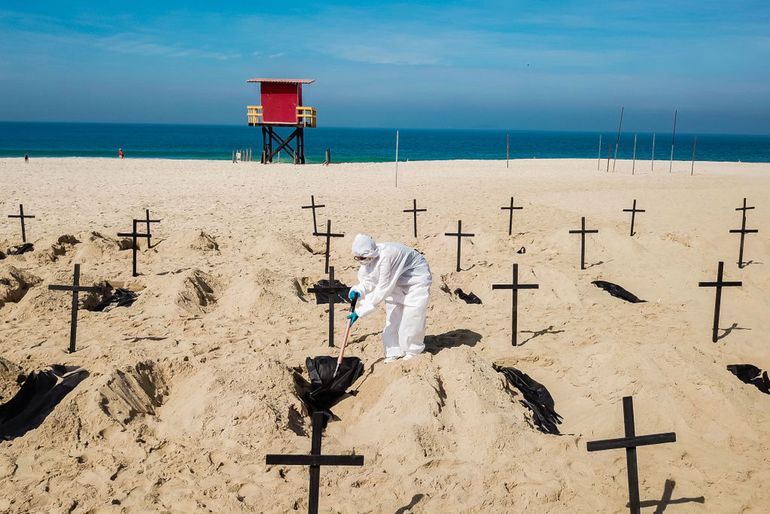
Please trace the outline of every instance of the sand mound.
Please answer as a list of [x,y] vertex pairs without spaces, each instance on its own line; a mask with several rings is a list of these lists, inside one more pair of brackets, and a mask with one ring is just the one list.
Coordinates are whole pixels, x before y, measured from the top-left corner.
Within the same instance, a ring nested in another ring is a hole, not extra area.
[[40,278],[30,273],[11,266],[6,266],[0,269],[0,309],[7,303],[17,303],[24,297],[31,288],[41,282]]
[[199,231],[197,235],[193,237],[191,242],[189,243],[189,247],[192,249],[206,252],[211,251],[215,252],[219,252],[219,245],[215,238],[204,231]]
[[64,256],[73,250],[75,246],[81,242],[73,235],[63,235],[58,238],[56,243],[52,244],[49,249],[42,254],[47,259],[52,262],[58,261],[59,257]]
[[185,274],[180,289],[177,294],[176,304],[184,310],[191,313],[198,314],[208,312],[213,309],[220,295],[219,290],[219,282],[215,277],[200,270],[193,270]]
[[101,387],[99,392],[100,396],[99,405],[103,412],[122,425],[127,425],[139,415],[156,415],[156,409],[162,405],[169,392],[163,374],[157,365],[151,361],[144,361],[123,370],[116,370],[108,379],[105,385]]

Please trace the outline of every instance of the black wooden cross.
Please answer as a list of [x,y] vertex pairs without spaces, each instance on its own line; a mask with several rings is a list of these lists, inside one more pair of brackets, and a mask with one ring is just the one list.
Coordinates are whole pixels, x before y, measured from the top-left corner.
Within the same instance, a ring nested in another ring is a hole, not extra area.
[[742,281],[723,281],[723,271],[724,265],[723,261],[719,261],[718,266],[717,278],[716,282],[699,282],[699,287],[715,287],[716,289],[715,307],[712,334],[712,342],[717,342],[718,338],[718,328],[720,313],[722,289],[724,287],[737,287],[742,286]]
[[510,289],[512,292],[512,346],[517,346],[517,309],[518,289],[538,289],[540,284],[520,284],[518,281],[518,264],[514,262],[512,275],[513,279],[511,284],[493,284],[491,289]]
[[23,210],[23,206],[21,203],[19,206],[19,215],[8,215],[8,218],[20,218],[22,237],[22,242],[25,243],[27,242],[26,237],[25,223],[25,219],[33,219],[36,217],[33,215],[25,215]]
[[316,285],[315,287],[308,289],[308,292],[315,293],[326,292],[328,295],[329,319],[329,330],[328,343],[329,347],[334,347],[334,304],[339,302],[334,301],[338,293],[346,291],[348,288],[342,285],[336,285],[334,275],[334,266],[329,266],[328,285],[326,286]]
[[630,236],[633,236],[634,234],[635,214],[638,212],[646,212],[645,210],[641,209],[636,209],[636,199],[633,200],[633,205],[631,209],[623,209],[623,212],[631,212]]
[[632,396],[623,397],[623,408],[625,437],[621,438],[587,442],[587,448],[589,452],[596,451],[625,448],[626,452],[629,498],[629,505],[631,514],[637,514],[641,512],[636,448],[642,446],[676,442],[676,436],[674,432],[635,436],[635,428]]
[[502,210],[509,210],[509,236],[512,235],[512,221],[513,211],[516,210],[520,210],[524,208],[522,206],[516,207],[514,207],[514,199],[512,196],[510,199],[510,206],[499,208]]
[[80,285],[80,264],[74,264],[73,285],[49,285],[48,290],[65,291],[72,291],[71,325],[69,351],[73,354],[76,350],[77,323],[78,303],[78,294],[80,291],[89,292],[98,292],[103,289],[99,287],[88,287]]
[[146,209],[146,219],[142,221],[146,224],[146,236],[148,247],[148,249],[152,247],[151,240],[152,236],[151,231],[151,223],[159,223],[162,221],[159,219],[155,220],[150,218],[150,214],[149,209]]
[[422,209],[418,209],[416,203],[416,199],[413,199],[413,209],[407,209],[402,211],[405,213],[412,212],[413,214],[414,237],[417,238],[417,212],[425,212],[428,210],[424,208]]
[[325,261],[324,273],[329,273],[330,242],[330,238],[335,237],[344,237],[344,234],[337,234],[331,232],[331,221],[327,219],[327,229],[326,233],[321,233],[317,232],[313,234],[316,236],[321,236],[326,238]]
[[457,261],[456,270],[457,272],[461,271],[460,265],[461,259],[461,245],[462,237],[473,237],[476,235],[473,233],[462,233],[462,221],[458,219],[458,228],[456,233],[445,233],[445,236],[450,236],[457,237]]
[[581,270],[585,269],[585,235],[589,233],[598,233],[598,229],[593,229],[587,230],[585,227],[585,217],[581,217],[581,230],[570,230],[569,233],[574,234],[581,234]]
[[743,269],[745,263],[743,261],[744,247],[745,235],[749,233],[758,233],[758,229],[747,229],[746,226],[747,217],[746,216],[746,211],[754,208],[753,206],[747,207],[746,202],[746,197],[743,200],[743,206],[735,209],[742,211],[742,224],[741,229],[732,229],[728,232],[733,233],[740,233],[740,239],[739,256],[738,267]]
[[137,224],[144,220],[137,220],[132,220],[133,225],[133,229],[131,233],[118,233],[117,236],[120,237],[132,237],[132,276],[138,276],[137,266],[138,238],[148,238],[149,234],[137,233]]
[[312,209],[313,227],[313,235],[318,235],[317,229],[316,214],[316,209],[326,207],[322,204],[317,206],[314,202],[314,197],[315,196],[311,195],[311,205],[301,206],[302,209]]
[[320,466],[364,466],[364,455],[321,455],[321,448],[324,416],[323,412],[315,412],[312,417],[311,451],[309,455],[295,454],[284,455],[276,454],[266,454],[266,465],[294,465],[309,466],[309,481],[308,514],[317,514],[319,505],[320,473]]

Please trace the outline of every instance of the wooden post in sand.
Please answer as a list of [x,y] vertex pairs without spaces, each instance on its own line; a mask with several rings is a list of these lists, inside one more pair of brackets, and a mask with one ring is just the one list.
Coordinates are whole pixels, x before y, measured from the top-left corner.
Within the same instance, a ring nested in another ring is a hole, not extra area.
[[409,212],[413,213],[413,228],[414,236],[416,239],[418,234],[417,231],[417,214],[420,212],[425,212],[428,210],[424,208],[418,210],[416,203],[416,199],[413,199],[413,209],[409,209],[403,210],[404,214]]
[[328,347],[334,347],[334,303],[342,303],[346,299],[339,294],[344,293],[349,289],[334,279],[334,266],[329,266],[328,279],[328,284],[323,286],[320,282],[312,288],[308,289],[308,293],[313,293],[317,295],[322,294],[328,295],[329,322],[328,343]]
[[635,198],[631,209],[623,209],[623,212],[630,212],[631,214],[630,236],[634,236],[635,214],[638,212],[646,212],[645,210],[636,208],[636,204],[637,200]]
[[746,223],[747,219],[746,215],[746,211],[756,208],[753,206],[747,206],[747,199],[743,198],[743,206],[735,209],[742,211],[742,224],[740,229],[731,229],[729,233],[740,233],[740,239],[739,254],[738,267],[743,268],[746,263],[743,262],[744,250],[745,235],[749,233],[758,233],[758,229],[746,229]]
[[587,452],[625,448],[626,457],[629,497],[630,514],[640,514],[641,510],[639,490],[639,483],[637,459],[637,447],[642,446],[676,442],[676,436],[675,432],[636,436],[632,397],[623,397],[623,412],[625,437],[621,438],[587,442]]
[[265,461],[268,466],[279,465],[292,465],[309,466],[309,485],[308,514],[317,514],[319,506],[320,466],[364,466],[364,455],[322,455],[321,450],[324,416],[324,412],[314,412],[312,416],[311,454],[296,454],[292,455],[278,454],[267,454]]
[[670,158],[670,164],[669,171],[671,174],[672,170],[675,144],[675,138],[677,118],[678,110],[675,110],[674,115],[673,121],[672,136],[672,140]]
[[73,284],[71,286],[67,285],[49,285],[47,289],[57,291],[72,291],[71,326],[69,348],[69,353],[74,353],[76,349],[77,323],[78,305],[78,294],[80,291],[91,292],[97,292],[101,291],[101,287],[88,287],[80,285],[80,264],[74,264]]
[[19,215],[8,215],[8,218],[16,218],[20,219],[22,239],[22,243],[27,243],[26,236],[25,219],[33,219],[37,216],[31,215],[25,215],[23,210],[23,206],[21,203],[19,206]]
[[699,287],[714,287],[716,291],[713,323],[712,330],[712,342],[716,343],[718,340],[718,328],[720,315],[722,288],[725,287],[738,287],[742,286],[742,281],[724,281],[723,278],[724,265],[723,261],[719,261],[718,265],[717,278],[716,282],[699,282]]
[[514,262],[513,266],[512,279],[512,283],[508,284],[492,284],[492,290],[504,289],[508,289],[512,291],[512,346],[517,346],[517,319],[518,289],[538,289],[540,284],[520,284],[518,281],[518,264]]
[[324,237],[326,238],[325,259],[325,263],[324,272],[327,273],[329,272],[330,248],[330,239],[335,238],[344,237],[344,234],[340,233],[331,233],[331,220],[327,220],[327,229],[326,233],[322,233],[318,232],[313,235]]
[[615,148],[613,163],[613,173],[615,170],[615,166],[617,158],[618,151],[619,145],[619,141],[621,133],[623,117],[624,113],[624,107],[621,107],[621,112],[619,124],[616,141]]
[[137,228],[137,224],[143,220],[132,219],[132,233],[118,233],[117,236],[120,237],[131,237],[132,241],[132,276],[138,276],[137,266],[138,238],[148,238],[149,234],[143,234],[138,232]]
[[635,134],[634,137],[633,153],[632,162],[632,175],[636,174],[635,173],[635,162],[636,158],[637,138],[637,134]]
[[313,235],[318,235],[316,216],[316,209],[324,208],[326,206],[323,204],[314,204],[314,195],[311,195],[311,205],[301,206],[302,209],[312,209],[313,229]]
[[608,143],[607,163],[606,173],[607,172],[608,174],[609,170],[610,163],[611,157],[611,143]]
[[144,221],[146,225],[146,236],[148,247],[148,249],[152,248],[151,240],[152,236],[151,231],[151,223],[159,223],[162,221],[159,219],[151,219],[149,209],[145,209],[146,213],[146,217]]
[[593,233],[598,233],[598,229],[585,229],[585,217],[581,217],[581,230],[570,230],[569,233],[572,234],[581,234],[581,270],[585,270],[585,238],[586,234]]
[[457,237],[457,256],[456,271],[459,272],[461,271],[460,263],[461,261],[461,241],[463,237],[473,237],[476,235],[473,233],[462,233],[462,221],[458,219],[458,228],[456,233],[445,233],[445,236]]
[[514,205],[514,199],[512,196],[510,199],[510,206],[506,206],[499,208],[502,210],[509,210],[509,228],[508,232],[510,237],[512,234],[512,218],[514,210],[522,210],[523,208],[522,206],[516,207]]

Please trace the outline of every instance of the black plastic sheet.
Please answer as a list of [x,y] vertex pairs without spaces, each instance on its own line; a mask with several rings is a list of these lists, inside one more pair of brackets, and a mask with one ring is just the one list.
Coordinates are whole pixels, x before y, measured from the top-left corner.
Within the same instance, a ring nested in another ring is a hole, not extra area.
[[321,279],[312,288],[316,298],[316,304],[328,304],[331,295],[333,298],[333,303],[349,303],[348,296],[350,287],[337,280],[334,280],[333,286],[342,288],[344,289],[332,292],[328,289],[324,289],[329,287],[329,280],[325,279]]
[[305,362],[310,380],[310,384],[301,377],[297,377],[297,387],[300,393],[300,397],[312,417],[313,412],[321,411],[331,417],[331,408],[347,394],[347,389],[363,374],[364,368],[362,361],[357,357],[344,357],[336,376],[333,376],[337,361],[337,357],[325,356],[320,356],[314,358],[308,357]]
[[508,383],[522,392],[523,399],[519,401],[533,412],[533,420],[537,428],[542,432],[556,435],[560,434],[557,425],[561,423],[562,417],[554,410],[555,404],[553,399],[546,387],[519,370],[512,367],[505,367],[497,365],[493,365],[494,369],[503,374],[506,378]]
[[735,364],[733,365],[728,365],[726,368],[743,382],[754,386],[762,392],[766,394],[770,394],[770,379],[766,370],[764,372],[759,368],[750,364]]
[[472,292],[466,294],[462,289],[458,288],[454,290],[454,294],[458,296],[462,300],[469,304],[483,304],[480,298]]
[[89,310],[96,311],[107,312],[117,307],[129,307],[136,301],[137,295],[135,292],[121,288],[117,288],[113,293],[107,296],[99,303]]
[[597,280],[592,282],[593,284],[609,293],[613,297],[619,298],[631,303],[644,303],[646,300],[642,300],[619,285],[604,281]]
[[23,435],[29,431],[38,427],[59,402],[83,380],[88,376],[88,372],[80,368],[53,364],[50,368],[39,371],[34,371],[25,379],[17,393],[7,402],[0,406],[0,439],[12,439]]
[[7,255],[20,255],[34,250],[34,247],[32,243],[25,243],[21,245],[14,246],[8,249]]

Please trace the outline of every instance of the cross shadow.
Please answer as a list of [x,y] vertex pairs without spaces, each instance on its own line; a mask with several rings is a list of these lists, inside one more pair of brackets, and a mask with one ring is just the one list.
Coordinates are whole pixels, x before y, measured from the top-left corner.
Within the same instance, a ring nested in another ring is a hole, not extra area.
[[763,263],[759,261],[750,260],[742,263],[742,265],[739,264],[739,268],[743,269],[752,264],[759,265],[763,264]]
[[[663,514],[669,505],[688,503],[696,503],[705,504],[705,496],[693,497],[687,497],[675,499],[672,499],[672,494],[676,483],[674,480],[666,479],[664,486],[664,490],[660,500],[649,500],[641,501],[639,505],[642,508],[657,506],[657,507],[653,514]],[[630,504],[626,504],[627,508]]]
[[550,325],[550,326],[541,330],[532,331],[530,330],[522,330],[519,332],[525,333],[529,333],[533,335],[517,344],[519,346],[523,345],[534,338],[548,334],[554,334],[563,333],[565,330],[554,330],[554,325]]
[[722,329],[724,332],[722,335],[717,336],[717,340],[720,340],[726,337],[734,330],[752,330],[749,328],[743,327],[739,327],[737,323],[733,323],[730,327]]
[[162,341],[168,339],[168,336],[140,336],[136,337],[126,336],[125,340],[132,343],[136,343],[142,341]]
[[457,329],[438,335],[430,335],[425,337],[425,351],[434,355],[444,349],[458,347],[464,345],[474,347],[482,338],[481,334],[467,329]]
[[604,264],[604,261],[599,261],[586,265],[585,269],[590,269],[590,268]]
[[416,504],[423,499],[425,495],[420,493],[421,494],[415,494],[411,499],[410,503],[396,510],[394,514],[405,514],[412,511],[410,510],[417,505]]

